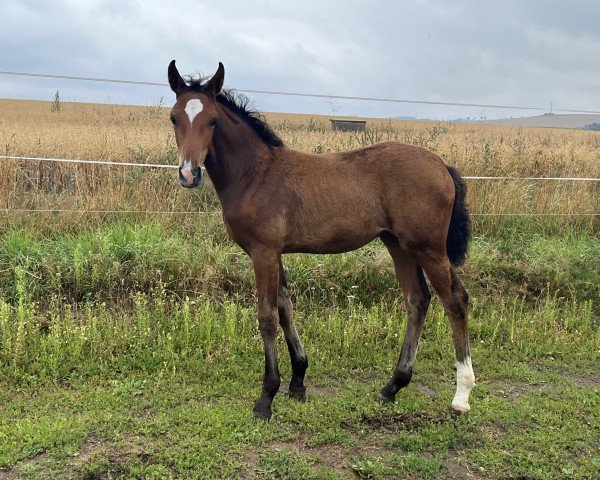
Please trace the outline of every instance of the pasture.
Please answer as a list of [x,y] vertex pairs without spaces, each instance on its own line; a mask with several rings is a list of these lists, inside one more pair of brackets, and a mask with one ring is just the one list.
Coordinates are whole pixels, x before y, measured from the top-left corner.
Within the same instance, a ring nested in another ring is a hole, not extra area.
[[[467,263],[458,271],[472,297],[469,333],[477,384],[472,393],[470,414],[454,417],[448,409],[454,390],[454,356],[449,325],[435,294],[427,317],[412,382],[390,406],[375,402],[395,363],[406,322],[402,299],[386,249],[375,242],[355,252],[336,256],[292,255],[284,257],[296,322],[310,362],[305,403],[278,394],[274,416],[270,422],[255,421],[250,408],[259,391],[263,357],[256,316],[251,263],[227,237],[211,185],[191,192],[180,187],[175,170],[2,161],[0,240],[0,479],[90,478],[279,478],[544,479],[597,477],[600,467],[600,328],[600,217],[585,215],[600,213],[600,185],[587,182],[468,181],[474,236]],[[369,120],[365,132],[333,132],[326,117],[267,113],[266,118],[290,148],[319,153],[344,150],[395,139],[433,149],[464,175],[600,177],[600,136],[593,132],[472,124]],[[0,145],[4,155],[55,157],[176,164],[175,144],[166,108],[64,103],[59,113],[51,112],[50,103],[0,100]],[[279,355],[282,379],[291,376],[287,355]],[[545,214],[541,216],[502,216],[508,213]]]

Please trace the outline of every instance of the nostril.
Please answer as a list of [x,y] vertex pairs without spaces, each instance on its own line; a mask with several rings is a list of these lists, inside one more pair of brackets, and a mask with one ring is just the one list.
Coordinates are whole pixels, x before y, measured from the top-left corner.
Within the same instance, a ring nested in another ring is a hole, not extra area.
[[187,167],[183,168],[179,168],[179,177],[181,182],[189,184],[193,182],[194,178],[194,176],[192,173],[192,169]]
[[187,163],[179,167],[179,175],[180,183],[185,186],[191,187],[192,186],[198,186],[202,181],[202,171],[200,167],[191,165],[191,162]]

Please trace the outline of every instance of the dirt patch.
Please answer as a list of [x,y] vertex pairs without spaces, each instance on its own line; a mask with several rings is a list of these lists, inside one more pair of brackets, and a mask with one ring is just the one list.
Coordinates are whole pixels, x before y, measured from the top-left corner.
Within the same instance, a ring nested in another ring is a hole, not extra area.
[[273,441],[269,443],[266,451],[287,450],[297,454],[315,456],[319,457],[322,461],[323,465],[340,473],[345,473],[349,474],[353,471],[348,466],[352,454],[341,446],[333,444],[308,445],[305,439],[300,439],[290,442]]
[[312,395],[322,397],[333,397],[337,396],[340,386],[335,384],[310,384],[307,387],[307,395]]
[[491,440],[495,440],[503,437],[507,434],[507,430],[503,427],[499,425],[493,424],[486,424],[481,426],[481,430],[483,434]]
[[[358,436],[358,446],[346,447],[335,444],[310,445],[310,439],[305,433],[290,441],[273,440],[262,445],[253,445],[247,449],[241,460],[242,467],[238,470],[236,479],[252,480],[261,478],[261,457],[267,453],[283,451],[299,456],[312,458],[311,463],[325,467],[335,472],[343,478],[357,478],[352,466],[355,460],[368,456],[375,459],[381,459],[391,454],[399,454],[398,448],[386,446],[386,442],[390,439],[390,433],[402,430],[413,430],[422,428],[433,423],[451,421],[454,417],[451,413],[435,415],[419,414],[403,414],[391,412],[380,417],[365,416],[347,427],[363,431]],[[483,474],[470,468],[464,455],[451,448],[443,463],[443,468],[440,472],[440,477],[449,480],[488,480]],[[491,427],[485,434],[491,436],[501,435],[506,432]],[[423,480],[420,476],[407,476],[406,480]],[[426,451],[422,455],[429,455]]]
[[107,442],[103,438],[96,434],[97,433],[92,432],[88,436],[84,442],[81,446],[76,457],[79,463],[83,463],[88,459],[94,454],[105,449],[107,446]]
[[[510,383],[493,383],[487,385],[492,395],[503,398],[510,402],[518,401],[524,396],[530,393],[537,393],[550,391],[553,389],[560,388],[560,382],[534,382],[530,383],[522,382],[512,382]],[[581,374],[569,371],[561,371],[566,379],[572,381],[577,387],[582,388],[600,389],[600,374],[585,373]]]
[[592,374],[578,373],[570,371],[562,371],[562,373],[572,381],[579,387],[584,388],[589,388],[600,389],[600,374]]
[[443,465],[446,471],[446,480],[463,480],[467,479],[476,480],[486,480],[486,477],[484,477],[471,471],[459,454],[454,449],[449,450],[448,455],[444,461]]
[[[326,397],[335,397],[344,389],[344,385],[343,381],[335,377],[319,377],[319,380],[314,379],[307,375],[305,382],[307,389],[307,395],[312,395]],[[357,380],[361,381],[360,376]]]
[[363,415],[358,421],[352,422],[343,422],[341,427],[353,430],[357,428],[369,428],[379,430],[395,432],[402,431],[411,431],[418,430],[432,423],[442,423],[452,418],[451,413],[445,414],[442,413],[434,415],[423,413],[409,413],[387,412],[383,412],[376,415]]
[[132,457],[137,457],[144,463],[150,463],[151,458],[144,450],[141,439],[134,437],[125,437],[119,444],[110,442],[94,433],[90,433],[77,452],[67,462],[63,470],[59,472],[53,471],[45,464],[49,463],[50,458],[47,453],[42,453],[34,458],[25,460],[18,463],[10,470],[0,470],[0,480],[17,480],[26,476],[28,471],[33,471],[39,476],[57,477],[67,479],[102,480],[112,478],[118,478],[125,473],[124,466]]
[[68,464],[63,474],[64,478],[71,479],[102,480],[112,478],[116,478],[125,473],[125,464],[133,457],[137,457],[144,463],[150,463],[151,458],[145,451],[140,438],[134,437],[125,437],[118,444],[110,442],[91,432],[77,454]]
[[438,397],[438,393],[434,390],[428,386],[418,381],[413,382],[413,384],[417,389],[427,396],[432,399],[434,399]]
[[350,475],[352,471],[349,466],[349,462],[351,455],[340,446],[339,445],[323,444],[324,445],[319,445],[307,447],[306,446],[304,452],[317,455],[323,460],[323,464],[329,468],[343,474]]
[[509,384],[492,384],[488,385],[491,394],[495,396],[503,398],[510,402],[518,401],[523,396],[531,392],[537,392],[549,390],[554,386],[550,383],[536,383],[514,382]]
[[353,477],[352,471],[349,465],[352,455],[339,445],[328,444],[311,446],[306,443],[306,438],[302,436],[290,441],[273,440],[261,446],[252,446],[248,448],[241,462],[242,466],[238,472],[239,478],[248,480],[259,478],[258,474],[260,470],[260,457],[266,453],[271,453],[282,450],[298,455],[319,457],[323,465],[341,474],[345,477]]
[[43,452],[32,458],[28,459],[18,462],[15,466],[10,469],[4,470],[0,469],[0,480],[17,480],[24,477],[21,476],[27,471],[34,468],[38,468],[48,461],[49,457],[47,453]]
[[246,451],[241,461],[241,466],[237,473],[238,473],[240,479],[248,480],[256,478],[256,473],[258,470],[260,459],[260,452],[262,449],[262,447],[251,445]]

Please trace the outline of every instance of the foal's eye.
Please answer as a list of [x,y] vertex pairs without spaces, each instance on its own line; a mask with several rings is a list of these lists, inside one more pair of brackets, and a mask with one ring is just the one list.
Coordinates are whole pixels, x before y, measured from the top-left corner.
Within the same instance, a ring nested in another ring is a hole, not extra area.
[[172,117],[171,115],[170,120],[173,125],[176,125],[177,121],[177,120],[173,115]]
[[216,126],[216,125],[218,121],[217,117],[212,117],[214,118],[211,118],[209,122],[209,126],[213,127]]

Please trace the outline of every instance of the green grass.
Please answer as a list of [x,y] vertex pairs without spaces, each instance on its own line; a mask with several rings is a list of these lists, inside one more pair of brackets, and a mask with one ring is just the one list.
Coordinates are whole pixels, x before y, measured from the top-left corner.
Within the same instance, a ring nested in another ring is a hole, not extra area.
[[[33,301],[46,303],[54,296],[73,302],[91,300],[112,302],[129,298],[132,292],[165,289],[182,297],[207,296],[217,300],[231,294],[249,296],[254,283],[250,262],[240,249],[228,240],[219,215],[208,215],[195,222],[170,223],[161,221],[109,222],[97,227],[81,226],[73,230],[44,231],[30,221],[15,225],[0,238],[0,294],[11,303],[16,302],[18,285],[25,283]],[[539,298],[556,294],[566,298],[592,299],[597,297],[600,280],[600,244],[597,233],[570,229],[551,235],[541,226],[508,222],[504,230],[491,232],[477,230],[463,277],[470,291],[495,300],[495,293]],[[296,299],[337,306],[355,298],[362,304],[378,303],[382,299],[392,301],[399,297],[389,255],[377,241],[355,252],[333,256],[293,255],[284,257]]]
[[[25,221],[5,230],[0,240],[0,478],[284,478],[288,479],[389,478],[533,478],[594,478],[599,470],[600,344],[598,289],[600,282],[600,243],[596,234],[574,228],[554,233],[530,224],[513,224],[494,231],[477,229],[469,260],[461,274],[472,297],[470,331],[476,382],[469,415],[456,417],[448,412],[454,389],[454,363],[449,325],[435,296],[427,319],[412,383],[390,407],[377,404],[375,397],[393,370],[405,324],[404,309],[386,250],[375,244],[349,254],[333,256],[292,255],[285,258],[298,328],[310,361],[307,402],[300,403],[281,394],[276,397],[271,422],[254,421],[250,410],[260,388],[263,357],[253,298],[253,277],[248,259],[227,241],[218,217],[206,217],[195,224],[139,220],[131,223],[109,220],[99,225],[66,229],[36,228]],[[284,341],[279,342],[282,379],[289,380],[290,368]]]
[[[504,355],[485,355],[485,346],[474,348],[479,385],[473,393],[473,411],[466,417],[453,417],[447,410],[453,394],[452,361],[447,339],[427,339],[423,344],[415,373],[415,383],[400,394],[396,404],[387,408],[374,402],[377,390],[387,378],[394,354],[391,350],[365,358],[356,363],[354,355],[341,349],[325,352],[315,339],[306,347],[315,367],[309,376],[309,399],[303,404],[281,395],[276,398],[274,419],[267,423],[253,420],[250,409],[259,387],[261,366],[257,339],[244,357],[237,348],[220,348],[213,358],[180,360],[176,369],[166,367],[152,373],[115,371],[32,386],[11,382],[2,388],[0,423],[0,463],[5,466],[25,464],[32,457],[31,478],[82,478],[85,472],[96,471],[107,478],[110,472],[129,478],[151,478],[151,472],[164,471],[164,478],[233,478],[243,475],[259,478],[396,478],[401,474],[427,478],[442,478],[450,465],[491,478],[522,475],[529,478],[561,478],[566,470],[575,478],[592,478],[598,455],[597,439],[600,398],[597,388],[579,383],[586,377],[566,363],[568,354],[554,356],[560,367],[550,368],[543,357],[499,361]],[[584,371],[595,363],[578,361]]]

